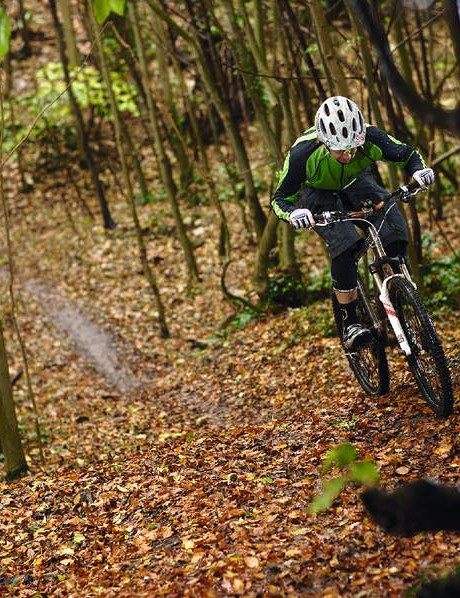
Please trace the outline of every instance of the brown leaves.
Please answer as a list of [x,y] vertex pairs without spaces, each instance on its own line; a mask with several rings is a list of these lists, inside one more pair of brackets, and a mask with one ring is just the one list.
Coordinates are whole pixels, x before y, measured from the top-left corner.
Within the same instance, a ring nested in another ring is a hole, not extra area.
[[[169,595],[188,595],[192,590],[206,596],[206,591],[248,596],[270,587],[270,593],[298,592],[299,588],[320,587],[326,596],[345,588],[381,587],[383,593],[406,586],[404,580],[417,576],[416,559],[409,544],[389,542],[375,529],[362,521],[363,512],[353,491],[344,491],[339,507],[319,516],[308,516],[306,506],[319,480],[318,470],[308,464],[324,456],[323,443],[331,428],[319,422],[285,420],[282,424],[270,422],[240,429],[220,429],[218,434],[201,429],[199,436],[189,437],[183,435],[156,442],[154,449],[80,470],[63,470],[52,478],[37,476],[31,484],[26,481],[4,488],[4,526],[10,539],[8,543],[2,541],[1,556],[18,588],[31,587],[38,591],[66,595],[71,579],[74,588],[116,587],[120,596],[151,591],[150,583]],[[416,550],[431,550],[431,558],[440,558],[436,544],[426,537]],[[4,560],[5,553],[22,557]],[[33,570],[33,581],[25,578]]]
[[[328,512],[310,515],[306,508],[322,483],[321,464],[330,449],[343,441],[355,444],[361,458],[375,461],[387,487],[422,475],[458,484],[460,464],[458,454],[459,423],[456,415],[446,422],[436,420],[420,398],[402,359],[390,352],[392,390],[386,397],[366,398],[353,378],[336,337],[324,336],[332,328],[329,302],[252,320],[245,329],[218,329],[232,311],[221,299],[218,282],[220,267],[211,232],[197,253],[203,272],[203,283],[191,290],[178,259],[178,241],[157,228],[158,204],[143,207],[142,217],[151,222],[157,245],[148,247],[156,263],[174,338],[160,342],[153,330],[154,313],[137,261],[129,220],[122,206],[113,201],[114,216],[121,227],[107,235],[98,225],[80,218],[74,205],[76,233],[62,205],[52,198],[45,207],[38,189],[30,210],[23,209],[28,225],[26,236],[20,221],[12,219],[22,278],[45,277],[89,317],[110,332],[143,388],[123,395],[101,378],[44,316],[42,306],[32,297],[21,311],[21,327],[25,333],[44,432],[47,461],[44,472],[38,466],[24,379],[14,389],[33,475],[12,485],[1,484],[0,594],[23,596],[185,596],[402,596],[419,578],[421,569],[435,564],[452,568],[457,562],[460,539],[442,534],[399,540],[389,539],[367,519],[355,486],[346,487]],[[232,287],[250,289],[252,245],[248,244],[246,231],[234,224],[241,267],[235,270]],[[446,314],[448,333],[458,339],[458,327],[453,314]],[[202,205],[201,222],[216,223],[211,207]],[[20,365],[19,352],[10,331],[11,363]],[[227,206],[237,224],[240,219],[239,207]],[[325,256],[316,248],[318,261]]]
[[[328,451],[342,441],[354,442],[363,458],[376,460],[386,485],[418,475],[455,476],[458,464],[456,454],[457,422],[453,419],[440,426],[409,388],[398,387],[387,397],[371,401],[358,390],[346,366],[336,340],[302,336],[277,351],[279,337],[295,337],[296,322],[282,314],[252,325],[249,330],[235,332],[230,340],[183,358],[178,376],[175,369],[141,399],[134,396],[123,401],[96,388],[96,392],[80,392],[78,403],[71,398],[82,378],[66,386],[52,406],[58,426],[48,448],[54,468],[48,475],[37,473],[13,486],[4,486],[1,498],[4,535],[0,537],[1,577],[4,589],[13,584],[18,593],[27,591],[64,596],[107,589],[108,595],[230,595],[255,596],[264,591],[274,595],[320,593],[325,596],[354,595],[402,593],[419,578],[420,563],[441,562],[449,567],[457,559],[458,540],[450,538],[447,552],[437,537],[417,538],[414,543],[389,540],[367,520],[355,489],[347,487],[329,512],[309,516],[306,508],[322,482],[320,467]],[[74,463],[72,467],[59,466],[61,454]],[[69,416],[64,427],[64,406]]]

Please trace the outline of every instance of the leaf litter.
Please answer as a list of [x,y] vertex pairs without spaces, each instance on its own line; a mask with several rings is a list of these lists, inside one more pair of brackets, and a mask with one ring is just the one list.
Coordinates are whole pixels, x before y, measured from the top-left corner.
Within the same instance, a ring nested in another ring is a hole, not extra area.
[[[362,459],[374,460],[386,487],[417,477],[428,477],[454,484],[458,482],[458,414],[445,421],[436,419],[419,397],[414,384],[401,371],[404,365],[397,354],[390,357],[395,378],[390,395],[372,400],[360,391],[347,367],[337,339],[311,332],[310,323],[322,317],[321,306],[293,309],[248,322],[245,328],[217,334],[219,325],[231,312],[213,290],[211,274],[194,295],[185,296],[172,287],[166,301],[174,332],[171,340],[159,341],[153,327],[151,302],[140,274],[135,272],[135,252],[121,233],[99,233],[96,224],[81,224],[81,239],[69,238],[68,226],[52,232],[46,218],[41,222],[39,252],[28,252],[35,242],[32,235],[19,259],[20,317],[27,339],[46,447],[46,465],[38,463],[25,387],[21,381],[14,390],[32,474],[10,486],[2,482],[2,522],[0,540],[0,593],[13,596],[181,596],[258,595],[347,596],[401,595],[427,573],[434,575],[457,564],[460,540],[446,533],[403,539],[388,538],[367,519],[356,487],[346,487],[327,512],[310,514],[307,507],[325,479],[321,467],[328,450],[343,442],[352,443]],[[83,342],[93,343],[95,331],[108,331],[107,355],[137,382],[123,386],[99,367]],[[447,313],[442,323],[450,348],[459,342],[454,320]],[[166,251],[159,283],[166,289],[175,253]],[[103,258],[111,267],[101,268],[101,255],[93,250],[104,234],[109,238]],[[20,362],[13,335],[8,340],[13,368]],[[64,253],[70,244],[80,259],[76,262]],[[120,277],[128,262],[132,272],[129,278]],[[201,260],[215,259],[203,253]],[[201,339],[195,347],[189,339]]]
[[[46,176],[37,176],[32,193],[20,194],[17,168],[12,164],[4,185],[11,212],[19,324],[25,338],[47,461],[40,464],[31,408],[23,378],[13,390],[31,474],[11,485],[1,481],[0,595],[76,597],[191,596],[400,596],[427,576],[439,576],[459,564],[460,539],[448,533],[427,534],[408,539],[388,537],[366,518],[357,487],[346,486],[328,511],[314,514],[307,509],[324,481],[322,465],[328,452],[341,443],[352,443],[361,459],[374,461],[386,488],[422,476],[454,485],[459,484],[458,407],[447,421],[436,419],[422,401],[401,357],[391,353],[392,390],[387,396],[370,399],[360,390],[347,366],[336,337],[330,335],[333,320],[328,302],[247,320],[243,329],[222,326],[234,313],[219,293],[220,262],[212,207],[200,205],[201,238],[196,254],[203,281],[191,289],[170,214],[157,223],[157,204],[141,207],[149,253],[163,298],[172,337],[161,341],[156,330],[156,310],[138,262],[134,232],[117,191],[108,193],[117,228],[109,233],[83,213],[77,201],[66,206]],[[250,294],[254,243],[243,226],[238,206],[224,205],[231,219],[236,268],[231,268],[230,288]],[[444,311],[436,319],[450,358],[458,397],[459,332],[455,310]],[[14,334],[5,277],[1,279],[3,317],[10,367],[14,373],[23,364]],[[301,268],[325,261],[322,249],[310,238]],[[455,238],[460,216],[452,201],[449,225]]]

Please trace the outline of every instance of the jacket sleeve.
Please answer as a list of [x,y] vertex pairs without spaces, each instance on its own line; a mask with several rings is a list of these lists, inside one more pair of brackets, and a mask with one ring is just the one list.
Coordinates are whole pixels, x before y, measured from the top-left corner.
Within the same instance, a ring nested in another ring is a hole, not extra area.
[[282,172],[281,172],[276,190],[271,203],[273,209],[278,218],[288,221],[289,215],[295,208],[294,204],[297,199],[299,193],[304,185],[306,177],[306,163],[308,155],[303,149],[302,144],[298,145],[294,145],[290,150],[285,160]]
[[382,160],[393,163],[398,166],[404,169],[405,173],[410,177],[416,171],[426,167],[425,163],[421,155],[415,148],[396,139],[382,130],[369,124],[366,131],[366,141],[369,141],[378,147],[382,154]]

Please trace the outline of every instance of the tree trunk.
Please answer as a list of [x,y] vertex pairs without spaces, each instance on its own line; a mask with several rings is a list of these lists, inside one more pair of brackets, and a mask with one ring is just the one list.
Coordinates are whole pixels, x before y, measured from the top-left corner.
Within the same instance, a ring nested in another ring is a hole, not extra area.
[[67,53],[68,62],[71,67],[78,67],[80,60],[75,38],[75,34],[72,19],[71,6],[70,8],[69,0],[59,0],[59,4],[61,11],[63,23],[63,27],[65,42]]
[[[153,25],[154,33],[157,38],[156,53],[157,58],[161,84],[161,90],[165,107],[174,122],[179,124],[181,119],[176,107],[177,103],[177,97],[170,80],[170,74],[168,57],[166,48],[168,43],[167,37],[164,30],[164,24],[156,14],[156,17]],[[186,186],[190,183],[192,176],[193,165],[184,147],[180,138],[171,131],[172,135],[169,135],[169,141],[177,161],[180,174],[180,182],[182,186]],[[175,74],[178,78],[182,79],[181,73],[176,70]]]
[[6,476],[8,480],[16,479],[29,470],[21,442],[14,405],[11,385],[4,340],[2,323],[0,321],[0,443],[1,449],[5,458],[6,470]]
[[280,222],[277,216],[271,211],[268,218],[263,235],[262,236],[258,243],[253,282],[256,290],[261,297],[263,297],[267,289],[268,281],[269,259],[270,252],[276,241],[276,234],[278,226]]
[[156,300],[156,304],[158,312],[158,320],[160,331],[160,335],[164,338],[169,338],[170,334],[166,322],[164,309],[160,294],[159,289],[149,263],[146,249],[138,215],[127,163],[122,141],[122,128],[120,124],[120,117],[112,87],[100,36],[93,13],[93,9],[92,0],[89,0],[89,21],[94,34],[93,37],[96,41],[96,46],[99,56],[103,78],[105,83],[113,115],[116,139],[116,144],[121,165],[122,173],[126,190],[128,202],[135,229],[141,263],[144,275],[148,282]]
[[84,126],[82,114],[71,87],[71,82],[66,55],[65,44],[61,25],[58,17],[56,4],[56,0],[49,0],[49,3],[57,37],[60,57],[63,68],[68,95],[75,121],[79,143],[83,150],[85,159],[91,174],[91,178],[97,194],[103,218],[105,228],[109,229],[113,229],[117,226],[112,219],[108,205],[105,196],[103,186],[100,180],[96,165]]
[[448,24],[450,31],[456,57],[457,67],[460,65],[460,9],[458,0],[443,0],[444,7],[446,14],[446,20]]
[[143,45],[138,25],[135,0],[129,4],[129,14],[134,33],[140,64],[143,84],[147,103],[149,120],[152,130],[155,143],[155,148],[158,159],[162,181],[169,200],[170,205],[174,218],[180,242],[184,252],[189,274],[193,281],[199,281],[199,275],[192,245],[187,235],[177,200],[177,191],[174,183],[170,161],[164,147],[158,116],[158,111],[153,99],[149,84],[149,78]]
[[329,26],[320,0],[308,0],[311,15],[314,22],[319,46],[324,67],[327,77],[331,94],[336,94],[348,97],[349,93],[348,85],[343,72],[337,59],[337,52],[329,32]]

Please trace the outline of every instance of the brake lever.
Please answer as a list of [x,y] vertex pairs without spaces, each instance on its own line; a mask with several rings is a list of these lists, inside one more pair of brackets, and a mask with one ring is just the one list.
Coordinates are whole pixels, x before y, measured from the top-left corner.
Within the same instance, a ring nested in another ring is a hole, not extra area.
[[417,182],[413,181],[405,185],[401,185],[396,192],[395,192],[390,196],[393,197],[399,195],[399,199],[404,203],[408,203],[412,197],[424,190],[423,188],[419,186]]
[[317,213],[313,215],[315,219],[318,226],[323,226],[332,227],[333,225],[346,219],[348,215],[339,211],[322,211],[324,212]]

